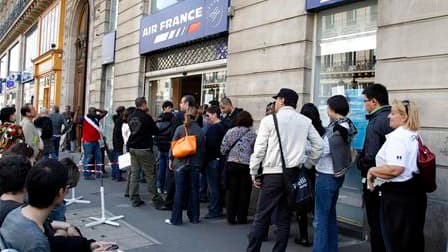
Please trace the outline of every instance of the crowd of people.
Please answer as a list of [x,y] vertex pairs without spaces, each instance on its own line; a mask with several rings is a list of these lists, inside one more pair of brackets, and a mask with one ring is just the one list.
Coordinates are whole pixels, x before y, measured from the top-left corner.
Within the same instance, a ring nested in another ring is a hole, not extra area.
[[[124,196],[129,198],[133,207],[144,205],[139,189],[140,183],[145,182],[155,208],[161,210],[170,210],[172,215],[164,221],[170,225],[182,225],[184,209],[191,224],[198,224],[203,219],[226,218],[230,225],[249,224],[248,211],[253,187],[259,190],[257,208],[248,237],[247,251],[259,251],[270,227],[275,228],[275,243],[273,251],[285,251],[288,243],[292,213],[297,217],[299,231],[293,241],[304,246],[313,246],[313,251],[319,252],[338,251],[338,232],[336,205],[346,172],[355,164],[360,169],[372,251],[424,251],[423,229],[426,209],[426,194],[419,185],[419,172],[417,164],[419,117],[416,105],[411,101],[394,101],[390,106],[387,89],[382,84],[372,84],[362,92],[368,123],[363,149],[357,152],[352,149],[352,141],[358,130],[349,118],[350,107],[346,96],[336,95],[327,99],[327,114],[330,124],[323,126],[317,107],[309,102],[297,112],[299,96],[294,90],[283,88],[273,97],[275,101],[266,105],[266,116],[261,120],[257,132],[253,128],[254,119],[248,111],[235,107],[228,97],[199,106],[192,95],[183,96],[176,111],[172,101],[165,101],[156,120],[148,113],[148,103],[144,97],[137,97],[134,107],[118,107],[113,118],[112,148],[109,148],[99,123],[109,112],[91,107],[86,116],[80,117],[68,111],[61,115],[56,106],[48,116],[46,109],[41,109],[38,118],[32,104],[26,104],[21,109],[22,121],[19,127],[15,122],[15,109],[7,107],[0,111],[1,128],[0,151],[3,155],[0,161],[0,221],[4,221],[0,232],[7,243],[21,251],[50,251],[58,251],[67,238],[77,237],[75,243],[85,247],[82,251],[100,251],[111,244],[88,240],[64,220],[63,197],[68,187],[75,186],[79,177],[69,170],[77,166],[70,160],[57,162],[61,138],[65,139],[62,145],[67,150],[74,150],[77,124],[82,127],[82,174],[84,179],[93,180],[106,174],[105,167],[110,163],[112,180],[127,182]],[[302,170],[310,182],[313,201],[299,209],[291,209],[285,187],[285,178],[296,177]],[[173,143],[187,136],[194,136],[196,142],[193,154],[178,157],[173,154]],[[119,170],[118,156],[130,154],[131,165],[128,171]],[[308,221],[312,216],[314,233],[311,240],[308,232]],[[200,213],[200,202],[208,202],[208,213]],[[35,235],[32,243],[22,243],[27,235]],[[29,232],[18,240],[15,234],[25,229]],[[43,250],[29,250],[30,245]],[[110,161],[105,163],[105,154]]]

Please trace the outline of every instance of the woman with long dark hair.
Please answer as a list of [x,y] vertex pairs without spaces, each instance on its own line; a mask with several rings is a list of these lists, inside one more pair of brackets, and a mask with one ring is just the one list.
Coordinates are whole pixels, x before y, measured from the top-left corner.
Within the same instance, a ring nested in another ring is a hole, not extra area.
[[[300,211],[296,211],[296,215],[299,227],[299,231],[296,236],[294,240],[295,243],[308,247],[312,245],[312,242],[310,242],[308,234],[308,213],[312,212],[314,204],[307,208]],[[322,138],[325,133],[325,129],[320,118],[319,112],[317,108],[313,103],[307,103],[302,106],[300,113],[312,120],[312,124]],[[314,191],[315,175],[316,170],[314,166],[309,169],[305,169],[305,173],[311,181],[312,189]],[[311,148],[307,145],[305,151],[309,150]]]
[[[199,223],[200,212],[199,203],[199,173],[204,159],[205,147],[205,137],[203,132],[197,121],[198,117],[198,110],[194,107],[189,107],[185,113],[185,119],[184,124],[177,127],[173,136],[173,142],[185,136],[187,131],[189,136],[196,136],[196,153],[184,158],[174,158],[172,154],[172,150],[170,150],[170,156],[169,169],[174,170],[175,191],[174,202],[172,210],[171,218],[165,220],[165,224],[176,225],[182,225],[182,213],[184,204],[186,199],[186,195],[188,195],[187,213],[190,223],[196,224]],[[185,192],[189,189],[189,193]]]

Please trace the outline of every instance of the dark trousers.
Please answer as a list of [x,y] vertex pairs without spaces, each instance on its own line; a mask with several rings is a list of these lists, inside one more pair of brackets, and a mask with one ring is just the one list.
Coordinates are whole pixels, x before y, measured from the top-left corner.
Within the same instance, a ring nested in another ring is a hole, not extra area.
[[381,192],[380,207],[380,220],[381,228],[387,252],[401,252],[403,251],[424,252],[424,236],[423,232],[425,220],[427,201],[426,194],[418,189],[418,183],[412,185],[413,181],[407,181],[405,182],[393,182],[384,184],[380,188]]
[[175,190],[174,173],[170,171],[168,174],[167,181],[167,195],[165,201],[167,207],[170,208],[171,208],[174,202]]
[[313,167],[313,169],[306,169],[304,170],[306,175],[309,179],[310,180],[311,188],[313,196],[313,200],[310,207],[306,209],[296,211],[296,216],[298,224],[299,230],[298,235],[297,233],[296,238],[300,240],[303,239],[307,239],[309,238],[308,233],[308,213],[310,213],[314,211],[314,201],[315,191],[314,189],[316,177],[316,171]]
[[269,226],[272,212],[276,211],[275,223],[277,227],[276,241],[272,251],[275,252],[286,251],[290,230],[291,213],[288,207],[287,199],[284,186],[282,174],[265,174],[262,186],[260,192],[257,210],[253,224],[249,236],[249,244],[247,248],[247,252],[256,252],[260,251],[261,245]]
[[251,192],[252,190],[252,183],[248,165],[241,164],[232,162],[229,162],[227,168],[226,174],[227,182],[227,194],[226,192],[227,198],[226,202],[227,204],[227,219],[230,224],[234,224],[236,223],[243,224],[247,223],[247,218]]
[[370,230],[370,234],[371,252],[384,252],[386,251],[380,225],[380,200],[378,188],[377,188],[372,192],[366,188],[366,184],[363,184],[363,197],[365,205],[367,219],[369,226]]
[[174,173],[175,183],[175,192],[174,203],[172,209],[171,222],[175,225],[182,225],[182,214],[184,206],[187,205],[187,214],[191,223],[199,223],[200,209],[199,204],[199,167],[187,166],[182,166],[175,169]]
[[58,160],[59,156],[59,151],[60,141],[61,137],[59,136],[53,136],[52,138],[52,142],[53,148],[51,154],[51,158],[54,159]]

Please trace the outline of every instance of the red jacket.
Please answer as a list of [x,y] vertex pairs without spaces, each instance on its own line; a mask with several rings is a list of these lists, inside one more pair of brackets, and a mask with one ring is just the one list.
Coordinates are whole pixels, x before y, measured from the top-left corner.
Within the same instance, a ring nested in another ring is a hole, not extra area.
[[[90,117],[87,119],[85,118],[83,118],[82,123],[82,142],[98,142],[101,138],[99,131],[98,132],[99,127],[99,123],[97,118],[94,118]],[[96,127],[95,127],[90,123],[91,122],[96,123],[94,124],[98,126]],[[89,118],[90,120],[90,121],[89,123],[88,120]]]

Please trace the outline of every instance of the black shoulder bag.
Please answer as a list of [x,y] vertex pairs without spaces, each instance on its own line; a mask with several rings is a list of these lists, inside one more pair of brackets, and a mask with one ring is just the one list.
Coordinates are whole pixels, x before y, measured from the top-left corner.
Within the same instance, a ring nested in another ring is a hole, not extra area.
[[279,143],[282,165],[283,177],[288,203],[290,210],[297,211],[302,211],[307,210],[312,203],[312,194],[310,180],[306,175],[304,169],[300,167],[297,169],[293,168],[287,169],[282,147],[277,118],[275,112],[273,115],[274,123]]

